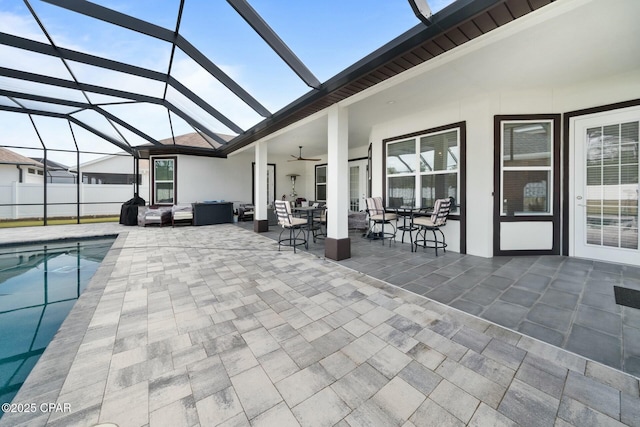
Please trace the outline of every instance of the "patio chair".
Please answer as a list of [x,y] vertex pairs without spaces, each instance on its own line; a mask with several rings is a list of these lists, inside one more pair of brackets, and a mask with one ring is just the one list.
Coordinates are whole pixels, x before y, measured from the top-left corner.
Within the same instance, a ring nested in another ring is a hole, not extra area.
[[[451,209],[452,201],[450,198],[445,199],[436,199],[431,216],[423,216],[413,218],[412,223],[418,230],[414,241],[415,249],[419,246],[426,248],[434,248],[436,257],[438,254],[438,249],[441,248],[446,253],[447,246],[444,234],[441,229],[445,225]],[[433,232],[433,240],[427,238],[427,231]],[[442,240],[437,239],[436,230],[441,234]]]
[[[395,239],[397,229],[394,224],[397,219],[397,213],[387,212],[383,206],[382,199],[381,197],[366,198],[367,213],[368,215],[368,229],[365,235],[366,238],[373,239],[381,239],[384,245],[384,238]],[[393,232],[387,231],[385,233],[385,225],[390,226]],[[380,227],[380,231],[375,231],[378,226]]]
[[[300,245],[306,245],[308,236],[305,236],[305,231],[307,227],[307,220],[303,218],[294,217],[291,210],[291,206],[288,201],[280,201],[276,200],[275,203],[276,212],[278,217],[278,222],[282,228],[278,241],[278,251],[282,245],[294,247],[294,254],[296,251],[296,247]],[[282,238],[282,233],[288,230],[289,234],[288,238]],[[300,234],[302,234],[302,238],[300,238]]]
[[138,223],[144,226],[153,225],[158,225],[162,227],[164,225],[170,224],[172,220],[171,206],[157,206],[153,205],[148,207],[144,213],[142,219]]
[[327,235],[326,227],[327,221],[326,212],[327,214],[326,206],[315,206],[315,203],[313,207],[321,207],[325,208],[320,211],[318,216],[314,216],[314,225],[317,221],[318,226],[313,228],[314,238],[314,242],[316,238],[324,239]]
[[171,210],[172,216],[172,226],[176,226],[176,222],[180,223],[181,222],[187,222],[191,225],[193,225],[193,206],[190,204],[181,204],[172,206]]

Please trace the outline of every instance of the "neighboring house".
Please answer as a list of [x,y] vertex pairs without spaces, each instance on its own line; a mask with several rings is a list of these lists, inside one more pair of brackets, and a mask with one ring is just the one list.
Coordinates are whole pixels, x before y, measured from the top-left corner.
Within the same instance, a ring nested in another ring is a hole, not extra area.
[[53,161],[49,159],[39,158],[31,158],[31,159],[41,163],[46,166],[46,179],[47,183],[60,183],[73,184],[77,182],[77,174],[69,172],[69,167],[60,163]]
[[39,162],[5,148],[0,148],[0,184],[3,185],[14,183],[42,183],[44,175],[44,165]]
[[[135,159],[129,155],[114,155],[105,156],[80,164],[80,172],[81,182],[85,184],[133,184],[136,182],[134,172]],[[145,186],[148,182],[148,162],[141,161],[138,176],[138,183]],[[77,174],[77,167],[70,167],[69,172]]]

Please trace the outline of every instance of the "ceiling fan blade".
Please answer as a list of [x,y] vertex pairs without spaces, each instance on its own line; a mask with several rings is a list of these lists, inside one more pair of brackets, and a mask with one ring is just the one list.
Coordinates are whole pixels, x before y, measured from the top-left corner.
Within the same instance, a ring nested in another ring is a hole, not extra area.
[[289,162],[294,161],[319,161],[322,159],[318,159],[306,158],[302,157],[301,153],[302,149],[302,146],[299,146],[300,151],[300,155],[299,156],[291,155],[294,159],[290,160],[288,160]]

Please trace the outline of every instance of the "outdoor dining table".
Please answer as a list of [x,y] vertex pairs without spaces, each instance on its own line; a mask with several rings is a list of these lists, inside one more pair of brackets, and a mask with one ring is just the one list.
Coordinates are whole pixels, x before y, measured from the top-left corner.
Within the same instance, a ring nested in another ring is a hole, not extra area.
[[[314,225],[314,213],[323,211],[326,207],[301,206],[303,207],[295,207],[291,210],[297,213],[302,214],[306,213],[307,225],[307,229],[308,233],[306,241],[305,248],[308,249],[309,237],[313,231],[317,229]],[[313,239],[316,244],[316,237],[314,233]]]
[[[403,222],[401,226],[397,227],[397,230],[401,230],[402,234],[401,243],[404,243],[404,236],[405,232],[409,232],[411,248],[412,253],[413,251],[413,245],[412,232],[418,230],[419,228],[413,224],[413,218],[416,214],[423,215],[430,215],[430,213],[426,212],[422,209],[414,206],[410,206],[402,205],[404,206],[389,207],[384,210],[390,211],[394,211],[398,215],[403,217]],[[407,218],[409,218],[409,223],[407,223]]]

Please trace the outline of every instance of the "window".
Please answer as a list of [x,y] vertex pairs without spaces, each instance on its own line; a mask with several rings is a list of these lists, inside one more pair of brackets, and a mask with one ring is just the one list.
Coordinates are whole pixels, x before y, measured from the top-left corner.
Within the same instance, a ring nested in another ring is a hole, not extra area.
[[154,186],[154,201],[158,204],[175,204],[175,174],[176,158],[157,158],[153,160]]
[[315,185],[316,189],[315,193],[316,195],[315,199],[318,201],[326,202],[327,182],[327,165],[320,165],[315,167]]
[[[100,184],[107,185],[111,184],[115,185],[130,184],[135,184],[135,175],[131,174],[110,173],[94,172],[83,172],[82,175],[82,182],[86,184]],[[137,174],[138,180],[138,184],[142,184],[142,176]]]
[[553,135],[553,121],[501,121],[501,167],[502,175],[501,184],[502,216],[525,215],[552,215],[552,207]]
[[34,168],[28,168],[28,173],[31,174],[35,174],[36,172]]
[[458,202],[460,191],[459,161],[460,155],[460,129],[456,127],[429,133],[425,133],[409,138],[396,141],[389,141],[386,145],[386,171],[387,205],[392,206],[405,206],[432,207],[436,199],[452,197]]

